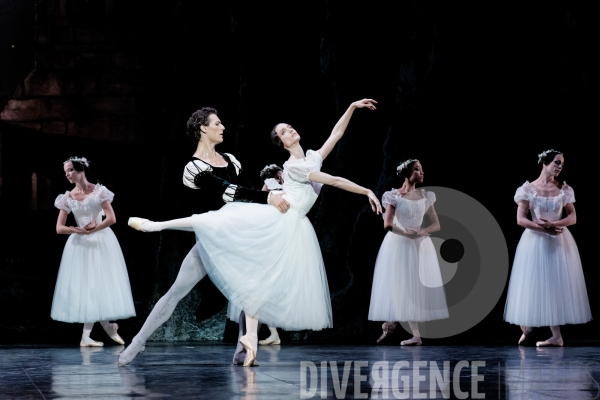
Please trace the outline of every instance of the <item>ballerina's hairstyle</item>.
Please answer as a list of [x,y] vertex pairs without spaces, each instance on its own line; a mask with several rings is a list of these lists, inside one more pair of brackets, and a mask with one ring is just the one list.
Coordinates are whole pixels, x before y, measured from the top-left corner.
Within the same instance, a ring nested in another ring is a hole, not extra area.
[[552,149],[550,149],[538,154],[538,164],[539,164],[547,165],[550,164],[558,154],[565,156],[562,152]]
[[87,176],[90,166],[89,168],[90,161],[86,158],[84,157],[72,156],[63,162],[63,165],[69,162],[71,162],[75,170],[81,172],[85,172]]
[[276,175],[278,171],[283,171],[283,169],[277,165],[275,164],[265,166],[262,171],[261,169],[260,175],[261,181],[265,182],[264,181],[269,178],[274,178]]
[[281,123],[277,123],[273,128],[270,135],[272,143],[275,145],[282,148],[283,144],[276,131],[276,127]]
[[403,181],[408,178],[409,178],[412,172],[412,169],[415,163],[419,161],[418,159],[408,159],[400,163],[396,169],[396,173],[399,178]]
[[208,117],[212,114],[217,115],[217,110],[213,108],[209,107],[204,107],[191,114],[187,122],[187,128],[186,132],[188,136],[195,145],[201,140],[201,133],[200,126],[209,126],[210,122]]

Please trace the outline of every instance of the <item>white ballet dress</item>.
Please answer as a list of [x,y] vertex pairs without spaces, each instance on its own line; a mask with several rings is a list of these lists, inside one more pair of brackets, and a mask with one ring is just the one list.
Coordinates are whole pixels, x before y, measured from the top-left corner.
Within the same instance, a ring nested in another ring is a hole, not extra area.
[[[563,233],[556,236],[540,231],[525,229],[517,246],[508,289],[504,315],[504,320],[510,323],[530,327],[553,326],[568,324],[580,324],[590,321],[592,317],[580,258],[577,246],[573,237],[566,227]],[[527,204],[533,220],[545,219],[555,221],[562,219],[563,209],[567,204],[576,202],[573,189],[564,182],[558,196],[552,197],[538,196],[535,186],[526,181],[516,192],[514,199],[517,204],[522,201]]]
[[[368,319],[374,321],[426,321],[442,319],[449,317],[444,287],[436,250],[430,237],[426,236],[411,238],[388,232],[385,236],[376,259]],[[389,204],[395,208],[394,224],[402,228],[417,231],[421,229],[424,215],[436,200],[435,193],[417,188],[418,199],[412,200],[400,195],[397,189],[383,193],[382,204],[384,208]]]
[[[51,318],[59,321],[84,323],[128,318],[136,315],[127,271],[123,255],[116,237],[110,228],[105,228],[89,235],[71,234],[66,243],[63,253],[56,283],[51,312]],[[92,193],[80,201],[72,199],[69,191],[58,196],[55,201],[56,207],[69,213],[73,212],[77,224],[80,228],[93,221],[100,223],[104,214],[101,204],[105,201],[112,202],[114,194],[102,185],[97,183]]]
[[210,278],[235,308],[244,310],[247,315],[257,318],[265,324],[288,330],[319,330],[332,327],[332,314],[328,284],[320,248],[314,229],[306,215],[316,201],[321,185],[310,182],[308,178],[311,172],[320,171],[322,160],[318,152],[309,150],[304,159],[284,163],[284,197],[290,204],[289,210],[283,214],[274,206],[252,203],[230,202],[218,210],[192,216],[192,224],[198,240],[195,246]]

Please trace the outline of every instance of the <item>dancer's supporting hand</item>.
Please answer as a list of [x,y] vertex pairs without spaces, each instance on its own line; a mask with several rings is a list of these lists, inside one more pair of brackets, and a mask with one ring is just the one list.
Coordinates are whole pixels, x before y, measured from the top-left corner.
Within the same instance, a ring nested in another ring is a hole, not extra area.
[[282,196],[286,193],[284,192],[271,192],[269,193],[268,202],[269,204],[274,206],[275,207],[282,213],[284,213],[288,211],[290,207],[290,205]]

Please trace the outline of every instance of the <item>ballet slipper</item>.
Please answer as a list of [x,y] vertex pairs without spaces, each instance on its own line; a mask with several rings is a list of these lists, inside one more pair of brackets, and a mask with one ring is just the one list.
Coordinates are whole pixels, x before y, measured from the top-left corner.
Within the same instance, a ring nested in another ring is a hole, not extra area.
[[558,340],[550,338],[550,339],[544,341],[540,341],[536,343],[537,348],[538,347],[553,347],[551,346],[557,347],[561,347],[565,344],[563,343],[562,339]]
[[254,362],[256,358],[256,349],[252,347],[251,341],[247,338],[247,335],[245,335],[240,338],[239,342],[243,345],[246,350],[246,356],[244,361],[243,366],[248,367],[254,366],[258,366],[259,365]]
[[144,223],[150,220],[142,218],[134,217],[130,217],[128,221],[128,225],[134,229],[139,231],[146,232],[142,227],[143,223]]
[[280,339],[276,339],[276,340],[268,338],[264,340],[260,340],[259,343],[261,345],[280,345],[281,343]]
[[521,327],[522,332],[523,332],[521,337],[520,338],[518,342],[518,345],[520,345],[524,343],[527,339],[529,334],[532,332],[532,328],[528,329],[530,330],[525,330],[522,328]]
[[394,332],[395,328],[395,323],[385,322],[382,325],[383,334],[377,339],[376,343],[380,343],[382,341],[387,338],[387,336]]
[[120,367],[125,366],[132,362],[138,354],[143,352],[145,349],[145,343],[143,344],[138,343],[134,339],[130,345],[120,354],[118,361],[118,366]]
[[122,345],[126,344],[125,343],[123,339],[121,338],[117,332],[118,328],[118,324],[117,323],[113,323],[111,324],[110,324],[112,329],[112,333],[107,331],[108,332],[106,332],[113,341]]
[[88,337],[89,338],[82,339],[82,341],[80,343],[80,347],[101,347],[104,345],[103,342],[95,341],[92,339]]
[[400,345],[405,346],[422,345],[422,342],[420,338],[418,337],[414,337],[408,340],[405,340],[400,343]]

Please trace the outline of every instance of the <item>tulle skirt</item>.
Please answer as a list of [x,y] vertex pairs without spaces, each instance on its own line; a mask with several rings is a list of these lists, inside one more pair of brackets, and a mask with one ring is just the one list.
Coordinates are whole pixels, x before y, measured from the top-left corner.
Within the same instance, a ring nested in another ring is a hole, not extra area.
[[237,310],[236,322],[241,309],[266,324],[288,330],[300,330],[305,329],[320,330],[332,326],[332,316],[328,284],[319,244],[313,228],[308,218],[293,208],[283,214],[274,207],[251,203],[231,202],[219,210],[193,216],[193,227],[198,239],[196,246],[209,277]]
[[384,238],[376,260],[368,319],[375,321],[427,321],[448,318],[449,316],[443,283],[436,251],[432,241],[429,237],[422,237],[415,239],[411,239],[389,232]]
[[504,316],[505,321],[522,326],[535,327],[585,323],[592,319],[581,262],[577,246],[571,233],[566,229],[561,235],[553,236],[525,228],[517,248],[510,279]]
[[82,323],[129,318],[136,315],[127,271],[122,252],[116,237],[109,227],[89,235],[70,235],[64,249],[56,283],[51,312],[51,319],[66,322],[78,322]]

